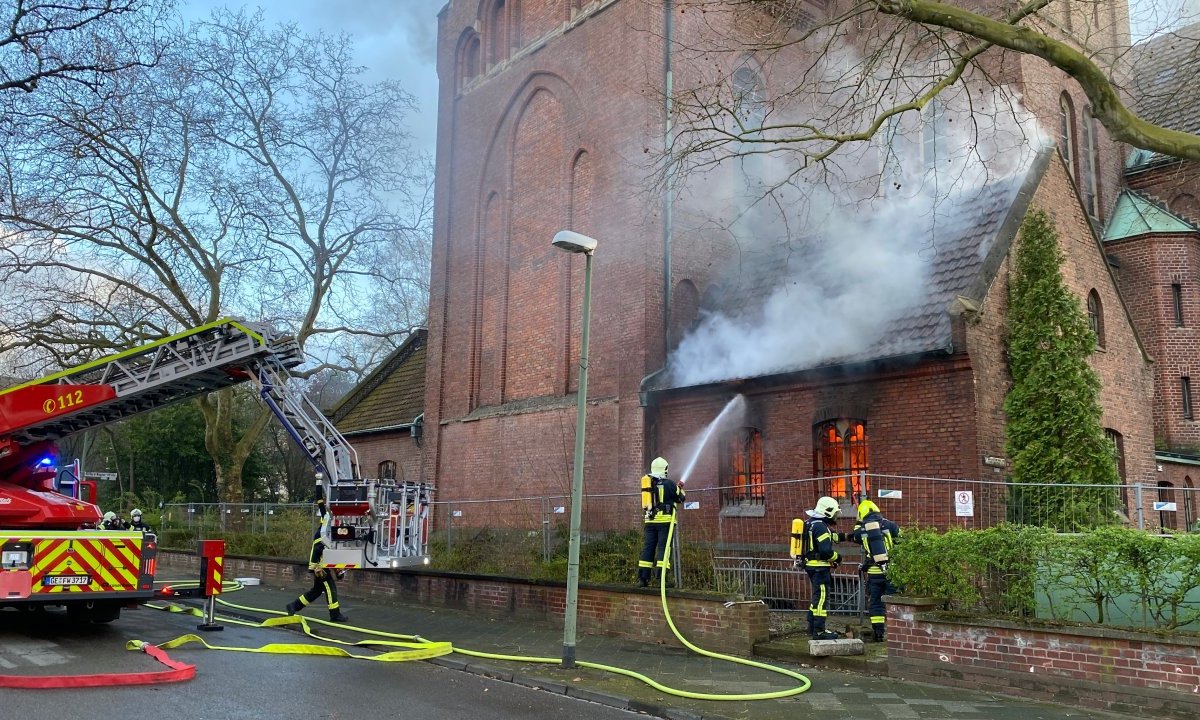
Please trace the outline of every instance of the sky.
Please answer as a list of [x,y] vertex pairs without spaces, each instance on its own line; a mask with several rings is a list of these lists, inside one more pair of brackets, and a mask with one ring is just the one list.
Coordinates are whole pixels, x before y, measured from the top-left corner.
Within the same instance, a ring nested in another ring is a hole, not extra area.
[[180,0],[180,11],[186,19],[202,19],[216,7],[245,8],[260,7],[269,23],[297,23],[303,32],[347,33],[354,38],[360,64],[367,67],[366,81],[396,80],[417,99],[420,112],[410,118],[415,148],[426,151],[432,158],[435,149],[438,81],[436,70],[436,48],[437,16],[446,0],[261,0],[242,3],[232,0]]

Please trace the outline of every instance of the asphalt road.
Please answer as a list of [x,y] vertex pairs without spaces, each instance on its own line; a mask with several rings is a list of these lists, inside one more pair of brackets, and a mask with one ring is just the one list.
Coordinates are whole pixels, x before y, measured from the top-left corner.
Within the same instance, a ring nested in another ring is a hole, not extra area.
[[[3,718],[91,720],[98,718],[154,717],[222,720],[272,718],[311,720],[318,718],[419,718],[423,720],[585,717],[602,720],[634,717],[633,713],[420,662],[383,663],[363,660],[212,651],[193,644],[169,651],[171,658],[197,666],[196,679],[180,683],[129,687],[39,690],[0,689]],[[166,669],[143,653],[124,650],[126,639],[161,642],[195,631],[198,618],[141,608],[123,611],[122,618],[114,624],[70,627],[63,612],[26,613],[0,609],[0,674],[52,675],[137,672]],[[203,634],[213,644],[254,648],[272,642],[312,642],[295,632],[226,625],[222,632]]]

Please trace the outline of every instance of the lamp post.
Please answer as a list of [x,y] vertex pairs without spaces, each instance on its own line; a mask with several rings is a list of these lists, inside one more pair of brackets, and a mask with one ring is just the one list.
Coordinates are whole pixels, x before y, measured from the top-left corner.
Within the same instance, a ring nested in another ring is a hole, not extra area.
[[585,438],[587,383],[592,257],[598,242],[594,239],[571,231],[563,230],[555,234],[553,241],[555,247],[571,253],[581,253],[585,255],[585,276],[582,309],[581,337],[573,473],[571,489],[571,511],[562,661],[562,668],[575,668],[576,636],[578,597],[581,516]]

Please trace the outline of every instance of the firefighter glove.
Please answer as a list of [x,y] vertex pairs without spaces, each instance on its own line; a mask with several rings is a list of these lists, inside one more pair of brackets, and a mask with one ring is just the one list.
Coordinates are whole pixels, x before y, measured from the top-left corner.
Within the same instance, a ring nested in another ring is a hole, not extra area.
[[346,574],[346,570],[337,570],[335,574],[337,580],[344,580]]
[[324,580],[326,576],[326,572],[324,568],[315,568],[314,573],[315,577],[320,580]]

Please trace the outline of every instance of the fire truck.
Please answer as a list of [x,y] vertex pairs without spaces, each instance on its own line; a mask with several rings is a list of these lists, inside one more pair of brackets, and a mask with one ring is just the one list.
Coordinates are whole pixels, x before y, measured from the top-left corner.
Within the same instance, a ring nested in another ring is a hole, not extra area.
[[296,341],[267,327],[228,317],[157,341],[0,391],[0,608],[62,606],[73,620],[102,623],[118,619],[121,608],[152,599],[157,536],[143,532],[100,530],[101,510],[82,496],[83,481],[56,471],[55,442],[65,437],[241,383],[251,383],[313,465],[317,496],[325,498],[329,511],[318,526],[327,546],[322,562],[336,568],[396,567],[427,562],[428,508],[432,489],[424,483],[359,478],[356,452],[322,412],[287,378],[304,361]]

